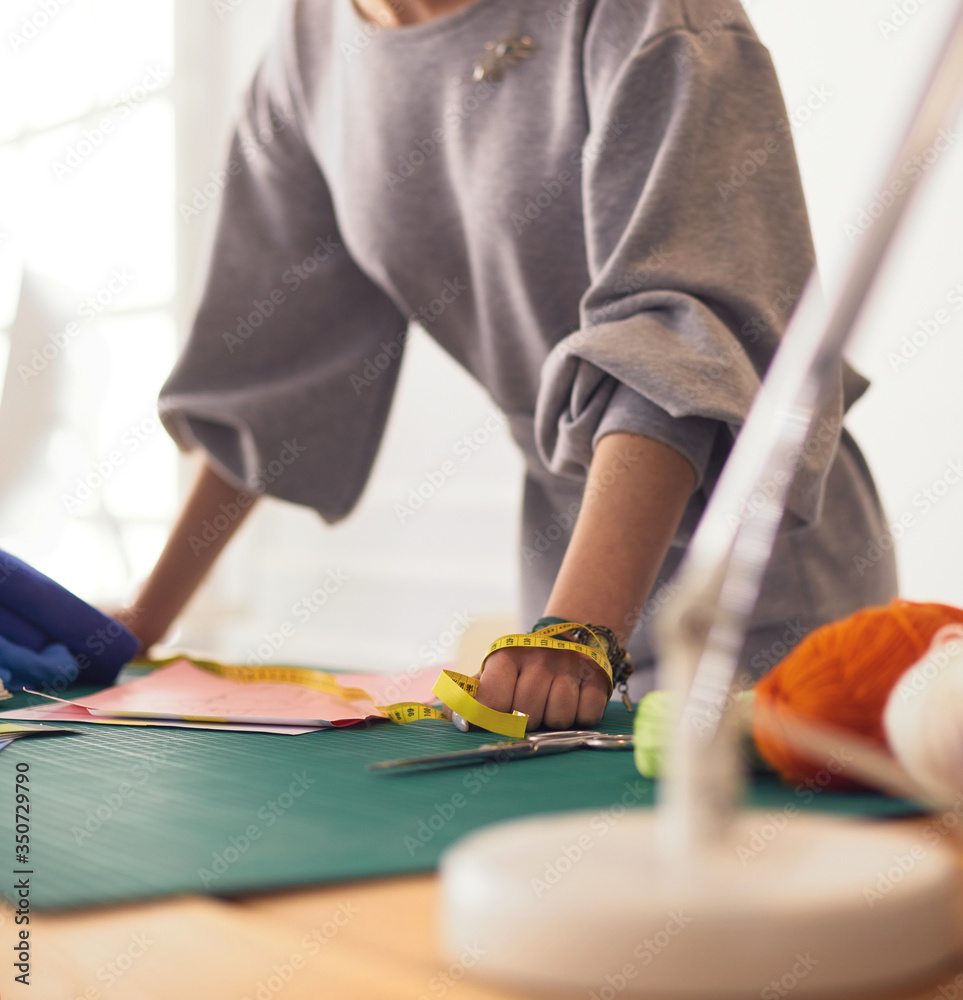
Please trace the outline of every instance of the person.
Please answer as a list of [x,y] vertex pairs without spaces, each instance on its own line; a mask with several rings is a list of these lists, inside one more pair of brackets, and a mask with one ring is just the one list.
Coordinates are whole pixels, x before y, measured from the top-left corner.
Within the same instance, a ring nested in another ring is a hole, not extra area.
[[[409,324],[415,320],[484,386],[500,407],[526,460],[522,543],[523,622],[544,616],[609,627],[642,669],[653,662],[650,625],[815,261],[789,121],[770,58],[738,4],[712,0],[293,0],[276,41],[251,84],[232,142],[211,264],[190,337],[160,396],[161,417],[181,447],[203,449],[204,467],[128,622],[147,647],[160,638],[262,491],[312,508],[332,523],[350,513],[364,485],[386,422]],[[809,629],[895,594],[894,561],[886,553],[867,570],[858,560],[868,541],[886,531],[880,505],[864,460],[841,420],[867,383],[841,365],[828,403],[804,451],[743,655],[745,676],[757,677]],[[589,727],[599,720],[608,696],[602,673],[569,650],[500,650],[488,659],[478,694],[483,704],[529,714],[529,728]],[[198,548],[198,526],[221,515],[224,530]]]

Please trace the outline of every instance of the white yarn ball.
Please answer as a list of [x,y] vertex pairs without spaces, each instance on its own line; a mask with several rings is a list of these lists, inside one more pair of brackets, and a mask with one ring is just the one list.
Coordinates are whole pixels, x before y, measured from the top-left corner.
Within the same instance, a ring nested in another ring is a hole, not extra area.
[[963,624],[950,624],[940,629],[935,635],[927,653],[903,674],[891,692],[884,711],[883,724],[890,748],[907,773],[934,797],[942,801],[951,801],[963,795]]

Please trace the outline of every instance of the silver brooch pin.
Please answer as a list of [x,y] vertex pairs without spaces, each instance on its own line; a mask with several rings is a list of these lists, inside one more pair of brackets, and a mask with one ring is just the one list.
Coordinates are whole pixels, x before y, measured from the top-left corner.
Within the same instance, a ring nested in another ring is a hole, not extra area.
[[471,76],[461,81],[462,83],[499,82],[502,78],[505,69],[530,57],[537,47],[530,36],[502,35],[494,41],[485,42],[485,51],[475,58]]

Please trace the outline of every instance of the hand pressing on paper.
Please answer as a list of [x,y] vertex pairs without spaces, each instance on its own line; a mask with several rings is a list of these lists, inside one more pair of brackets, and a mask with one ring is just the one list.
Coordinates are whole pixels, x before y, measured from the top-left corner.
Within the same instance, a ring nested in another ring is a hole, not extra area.
[[572,651],[551,649],[501,649],[488,656],[480,681],[476,700],[491,708],[502,712],[520,711],[530,716],[526,731],[541,729],[565,730],[594,728],[601,718],[608,700],[608,683],[604,672],[585,657]]

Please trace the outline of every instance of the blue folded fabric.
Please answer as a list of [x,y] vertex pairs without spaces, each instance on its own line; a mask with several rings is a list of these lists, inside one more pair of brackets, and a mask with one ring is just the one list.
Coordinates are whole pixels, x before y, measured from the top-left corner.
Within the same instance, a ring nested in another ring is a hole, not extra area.
[[[0,638],[7,640],[0,649],[0,677],[9,671],[11,685],[31,687],[53,682],[39,678],[67,677],[69,670],[62,647],[71,654],[78,684],[107,685],[114,681],[122,666],[135,655],[139,647],[138,639],[118,622],[94,608],[54,581],[11,554],[0,550]],[[19,647],[24,655],[16,654],[11,647]]]
[[9,608],[0,605],[0,636],[8,640],[35,652],[41,651],[50,641],[48,636],[38,627],[25,619]]
[[77,659],[65,645],[51,644],[41,652],[33,651],[0,637],[0,675],[6,688],[12,691],[21,690],[25,687],[34,690],[42,691],[46,689],[62,690],[77,679],[81,669]]

